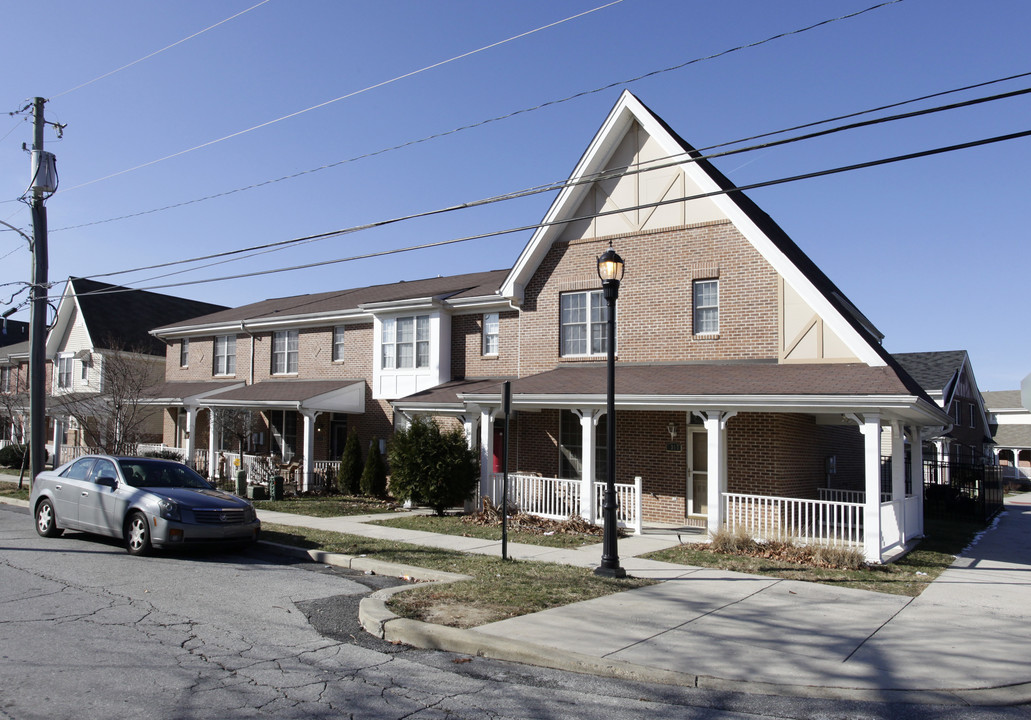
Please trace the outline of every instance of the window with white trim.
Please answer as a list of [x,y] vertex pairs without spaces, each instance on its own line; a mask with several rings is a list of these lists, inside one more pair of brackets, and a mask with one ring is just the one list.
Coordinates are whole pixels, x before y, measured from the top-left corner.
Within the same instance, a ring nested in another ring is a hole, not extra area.
[[708,334],[719,334],[719,292],[717,279],[709,279],[707,280],[696,280],[693,284],[693,330],[695,335]]
[[57,377],[59,388],[70,388],[72,384],[72,365],[73,359],[71,355],[58,356]]
[[272,354],[272,374],[296,374],[298,370],[298,344],[299,332],[295,329],[285,331],[278,331],[273,333]]
[[344,352],[345,330],[344,326],[337,326],[333,328],[333,339],[332,360],[335,362],[342,362],[344,359]]
[[499,354],[499,313],[487,313],[483,315],[483,339],[482,354],[486,356],[495,356]]
[[381,346],[382,350],[381,365],[382,369],[396,369],[429,368],[430,335],[428,315],[420,315],[383,319],[382,326]]
[[1,368],[0,369],[0,392],[9,393],[11,390],[11,368],[6,366]]
[[234,375],[236,370],[235,363],[236,335],[226,335],[224,336],[216,336],[214,341],[213,356],[213,375]]
[[607,354],[608,345],[607,332],[608,309],[601,290],[564,293],[560,295],[560,356],[586,356]]
[[189,366],[189,344],[190,342],[188,338],[184,338],[181,342],[180,351],[180,367],[185,368]]

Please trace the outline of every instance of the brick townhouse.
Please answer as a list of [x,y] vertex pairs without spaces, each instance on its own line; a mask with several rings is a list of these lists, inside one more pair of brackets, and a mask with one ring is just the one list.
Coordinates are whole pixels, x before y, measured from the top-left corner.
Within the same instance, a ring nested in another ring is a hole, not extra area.
[[[497,497],[495,477],[504,423],[501,414],[502,381],[511,382],[513,412],[508,423],[509,468],[527,483],[563,482],[543,492],[562,497],[561,511],[596,517],[597,481],[605,480],[606,310],[595,263],[610,245],[626,260],[616,319],[616,482],[631,492],[637,520],[719,528],[743,513],[783,519],[796,510],[763,504],[765,497],[809,503],[834,502],[831,491],[854,493],[829,512],[858,512],[859,543],[874,562],[922,534],[920,472],[915,487],[904,487],[905,449],[914,468],[920,468],[922,440],[941,432],[951,419],[882,347],[879,332],[771,219],[632,94],[624,91],[511,269],[264,301],[153,330],[168,345],[165,381],[153,400],[166,406],[165,441],[193,449],[206,447],[210,459],[225,440],[206,419],[219,408],[245,409],[260,416],[251,448],[295,459],[307,479],[318,461],[338,458],[347,428],[355,429],[365,444],[388,437],[393,428],[424,414],[462,425],[481,457],[481,493]],[[886,500],[880,491],[882,435],[893,458],[892,491]]]

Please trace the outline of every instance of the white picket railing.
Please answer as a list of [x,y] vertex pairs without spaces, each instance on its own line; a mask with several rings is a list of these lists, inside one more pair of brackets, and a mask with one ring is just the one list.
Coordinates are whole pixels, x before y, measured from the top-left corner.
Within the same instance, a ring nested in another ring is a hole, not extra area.
[[834,545],[863,545],[863,533],[864,505],[860,503],[830,501],[727,493],[723,495],[724,507],[724,526],[731,532],[741,529],[757,539],[764,540],[783,538],[792,538],[801,542]]
[[[585,517],[582,499],[582,480],[552,478],[523,473],[509,473],[508,478],[508,499],[522,512],[547,518],[561,520],[571,517]],[[637,534],[642,533],[642,481],[638,476],[633,484],[615,484],[619,507],[617,511],[617,524],[621,527],[632,529]],[[596,524],[602,524],[602,505],[605,482],[595,482],[595,512]],[[502,495],[503,473],[494,473],[492,477],[492,500],[498,504]]]
[[[866,494],[865,490],[855,490],[824,488],[818,488],[818,499],[823,501],[853,503],[865,503],[866,499]],[[892,493],[881,493],[881,502],[892,502]]]

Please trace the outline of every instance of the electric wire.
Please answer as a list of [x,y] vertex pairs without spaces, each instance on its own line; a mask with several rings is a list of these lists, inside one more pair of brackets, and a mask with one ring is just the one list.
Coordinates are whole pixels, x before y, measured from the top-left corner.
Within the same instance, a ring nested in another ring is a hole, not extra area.
[[[1031,137],[1031,129],[1018,132],[863,162],[800,174],[687,196],[672,198],[573,217],[566,218],[421,244],[308,263],[231,275],[135,288],[114,288],[106,290],[99,290],[89,294],[114,294],[139,290],[153,290],[196,285],[255,277],[326,266],[360,260],[440,247],[516,233],[530,231],[554,225],[563,225],[636,210],[654,208],[671,204],[737,193],[907,161],[1024,138]],[[354,233],[354,228],[345,228],[308,237],[324,237]]]
[[[669,167],[769,148],[849,130],[926,115],[931,113],[957,109],[1002,99],[1006,99],[1031,93],[1031,87],[1019,90],[959,102],[948,105],[862,121],[776,141],[704,155],[700,154],[677,153],[627,167],[605,170],[575,178],[551,182],[472,201],[354,226],[348,232],[354,232],[521,198],[590,183],[664,169]],[[336,235],[317,235],[225,251],[198,257],[109,272],[92,276],[96,278],[109,277],[236,256],[233,260],[241,260],[304,243],[309,243]],[[147,279],[148,281],[184,272],[191,272],[220,263],[210,264]]]
[[[423,67],[309,107],[253,126],[163,157],[67,188],[66,192],[84,187],[169,160],[278,123],[399,81],[508,43],[618,4],[624,0],[614,0],[597,7],[510,37]],[[891,2],[900,2],[903,0],[891,0]]]
[[262,0],[256,4],[167,46],[144,56],[138,59],[71,88],[48,98],[52,100],[64,96],[115,74],[160,54],[243,15],[271,1],[272,0]]

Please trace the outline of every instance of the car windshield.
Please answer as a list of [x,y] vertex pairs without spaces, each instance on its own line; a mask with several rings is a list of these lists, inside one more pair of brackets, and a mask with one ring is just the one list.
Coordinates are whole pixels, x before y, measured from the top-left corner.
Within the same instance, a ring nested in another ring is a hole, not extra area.
[[127,483],[134,487],[148,488],[163,487],[203,489],[211,489],[211,485],[198,474],[188,467],[179,463],[159,460],[150,460],[134,458],[120,459],[119,464]]

